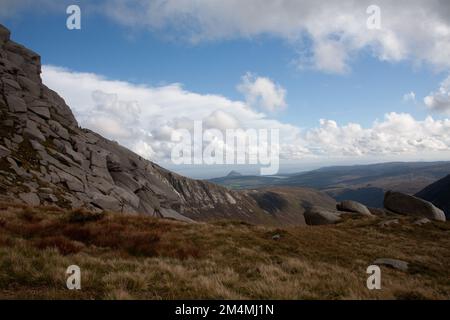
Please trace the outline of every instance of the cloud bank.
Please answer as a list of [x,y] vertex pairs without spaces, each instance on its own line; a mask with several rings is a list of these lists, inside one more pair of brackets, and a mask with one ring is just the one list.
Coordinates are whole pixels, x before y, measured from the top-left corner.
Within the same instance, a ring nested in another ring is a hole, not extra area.
[[366,24],[370,15],[365,11],[374,1],[362,0],[332,0],[325,3],[312,0],[283,0],[277,1],[245,0],[145,0],[134,2],[119,0],[111,0],[104,8],[104,13],[121,24],[172,33],[175,38],[195,42],[240,38],[247,38],[268,35],[286,39],[299,53],[299,67],[310,67],[327,72],[336,73],[344,73],[349,70],[351,58],[366,49],[379,60],[392,62],[409,61],[415,65],[426,64],[438,70],[449,70],[450,64],[450,2],[441,0],[377,0],[376,5],[380,7],[381,29],[369,30]]
[[321,161],[332,158],[345,158],[355,161],[360,158],[368,158],[378,161],[394,156],[401,156],[405,159],[439,159],[450,156],[450,119],[436,120],[429,116],[423,120],[416,120],[410,114],[393,112],[385,115],[384,119],[375,121],[371,127],[365,128],[356,123],[341,124],[329,119],[322,119],[317,127],[306,129],[278,121],[255,109],[244,101],[232,100],[222,96],[189,92],[180,84],[173,84],[155,87],[144,85],[137,85],[126,82],[110,80],[95,74],[74,72],[66,69],[52,66],[43,66],[43,80],[47,85],[61,94],[70,106],[82,126],[96,131],[109,138],[117,141],[150,160],[161,162],[169,161],[174,144],[171,140],[172,133],[178,129],[191,129],[195,120],[202,120],[205,129],[212,128],[221,130],[230,129],[280,129],[280,150],[282,159],[291,160],[314,160]]
[[[125,26],[148,29],[170,39],[194,42],[224,40],[240,38],[251,38],[267,35],[283,39],[292,45],[293,49],[298,52],[298,66],[302,68],[311,68],[332,73],[345,73],[351,70],[351,60],[361,52],[368,52],[381,61],[395,62],[406,61],[416,66],[425,64],[439,71],[449,71],[450,65],[450,2],[446,0],[369,0],[332,0],[324,2],[313,0],[226,0],[141,0],[137,1],[121,0],[96,1],[80,0],[76,2],[81,6],[83,11],[103,15]],[[61,12],[62,8],[72,3],[68,0],[55,1],[47,0],[2,0],[0,16],[9,17],[24,10]],[[380,8],[381,29],[367,29],[367,20],[372,16],[365,11],[374,3]]]

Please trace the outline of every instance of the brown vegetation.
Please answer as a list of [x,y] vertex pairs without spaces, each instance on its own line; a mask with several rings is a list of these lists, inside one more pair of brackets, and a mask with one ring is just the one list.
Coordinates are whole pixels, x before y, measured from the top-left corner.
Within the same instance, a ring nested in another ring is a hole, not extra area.
[[[379,218],[371,220],[349,219],[335,226],[301,227],[278,229],[251,225],[247,223],[224,221],[208,224],[204,223],[190,224],[147,217],[108,213],[94,213],[83,210],[66,210],[50,207],[31,208],[22,205],[0,204],[0,298],[89,299],[219,299],[450,299],[450,253],[450,224],[434,222],[421,226],[414,225],[410,218],[400,218],[400,223],[389,227],[378,226]],[[410,270],[406,272],[382,267],[382,289],[371,291],[366,288],[366,267],[379,257],[402,259],[410,263]],[[66,267],[73,264],[79,265],[82,272],[82,290],[70,291],[65,288]]]

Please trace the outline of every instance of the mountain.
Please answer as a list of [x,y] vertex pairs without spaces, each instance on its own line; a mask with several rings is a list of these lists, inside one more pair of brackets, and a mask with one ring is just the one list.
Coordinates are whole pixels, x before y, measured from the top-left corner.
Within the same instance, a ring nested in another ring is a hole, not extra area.
[[450,175],[447,175],[446,177],[435,182],[425,188],[416,194],[417,197],[421,198],[430,202],[444,211],[448,221],[450,214]]
[[[171,218],[190,222],[226,219],[244,221],[249,223],[273,225],[304,224],[302,210],[292,211],[303,199],[307,202],[333,202],[331,198],[316,190],[305,191],[300,188],[275,192],[287,202],[286,211],[280,210],[272,211],[261,205],[260,200],[265,198],[267,190],[248,192],[233,191],[208,181],[190,179],[169,171],[88,129],[81,128],[69,107],[61,97],[43,84],[40,75],[41,70],[40,55],[11,40],[9,31],[0,24],[0,201],[13,201],[34,205],[49,205],[70,209],[82,207],[94,211],[105,210],[128,213],[142,213],[150,216]],[[230,178],[240,178],[239,173],[231,172]]]
[[91,130],[80,128],[71,110],[57,93],[43,85],[40,75],[41,69],[40,58],[38,54],[10,40],[10,31],[0,25],[0,75],[1,79],[0,96],[0,194],[3,201],[12,199],[32,205],[55,205],[65,208],[83,207],[94,210],[108,210],[168,217],[186,221],[231,218],[256,223],[278,223],[275,218],[259,208],[252,197],[225,188],[206,181],[192,180],[164,169],[156,164],[146,160],[115,142],[106,139]]
[[230,178],[234,177],[238,177],[242,176],[242,174],[238,172],[233,170],[233,171],[230,172],[226,177]]
[[311,171],[281,176],[253,176],[227,177],[212,179],[213,182],[235,189],[246,189],[273,186],[290,186],[315,188],[326,192],[338,201],[345,200],[354,200],[373,207],[383,207],[384,191],[393,190],[409,194],[414,194],[433,182],[447,175],[450,171],[450,162],[393,162],[386,163],[363,165],[326,167]]

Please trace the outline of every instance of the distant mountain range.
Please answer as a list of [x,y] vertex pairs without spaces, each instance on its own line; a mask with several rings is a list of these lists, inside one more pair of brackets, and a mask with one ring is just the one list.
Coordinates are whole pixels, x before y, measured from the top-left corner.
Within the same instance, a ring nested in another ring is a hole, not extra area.
[[247,176],[234,174],[224,177],[211,179],[212,182],[234,189],[253,189],[272,186],[290,186],[315,188],[326,192],[338,201],[346,199],[354,200],[372,207],[381,207],[383,203],[383,198],[385,190],[393,190],[411,194],[415,194],[427,186],[444,177],[450,173],[450,161],[441,161],[439,162],[396,162],[365,165],[343,166],[326,167],[306,172],[279,176]]

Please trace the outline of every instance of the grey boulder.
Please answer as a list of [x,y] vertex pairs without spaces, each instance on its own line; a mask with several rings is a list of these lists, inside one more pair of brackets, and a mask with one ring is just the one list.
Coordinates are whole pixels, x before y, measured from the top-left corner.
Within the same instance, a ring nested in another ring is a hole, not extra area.
[[340,218],[341,213],[340,212],[314,206],[314,207],[309,208],[305,211],[304,215],[305,221],[308,225],[319,225],[334,224],[340,221],[341,217]]
[[37,206],[40,204],[40,200],[37,194],[33,193],[20,193],[18,197],[22,200],[27,204],[31,206]]
[[387,266],[391,268],[403,271],[408,271],[409,265],[407,262],[401,260],[395,259],[385,258],[381,258],[376,260],[372,263],[375,265],[382,265]]
[[389,191],[385,193],[384,204],[385,208],[394,212],[401,214],[428,218],[432,220],[442,221],[446,221],[445,215],[443,211],[436,207],[431,203],[413,196],[408,195],[398,192]]
[[336,208],[340,211],[358,213],[362,215],[368,216],[372,216],[372,215],[368,208],[364,205],[358,202],[349,200],[345,200],[337,204]]

